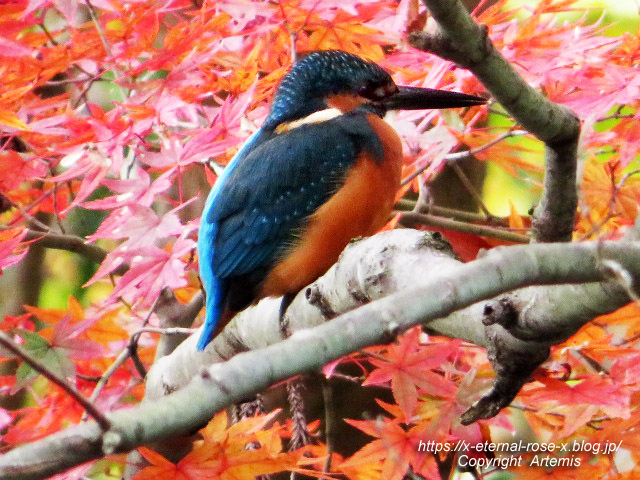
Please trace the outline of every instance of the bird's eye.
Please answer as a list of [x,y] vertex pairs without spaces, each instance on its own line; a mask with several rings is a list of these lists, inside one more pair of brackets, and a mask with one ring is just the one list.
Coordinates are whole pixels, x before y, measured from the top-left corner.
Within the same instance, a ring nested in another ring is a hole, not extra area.
[[361,87],[358,93],[361,96],[371,100],[379,100],[384,98],[388,96],[389,94],[394,93],[397,88],[394,84],[368,83]]
[[380,85],[382,86],[378,86],[373,90],[372,94],[373,98],[377,99],[381,99],[385,97],[387,95],[386,88],[387,87]]
[[369,84],[364,84],[366,85],[361,86],[358,92],[359,95],[366,98],[369,98],[371,93]]

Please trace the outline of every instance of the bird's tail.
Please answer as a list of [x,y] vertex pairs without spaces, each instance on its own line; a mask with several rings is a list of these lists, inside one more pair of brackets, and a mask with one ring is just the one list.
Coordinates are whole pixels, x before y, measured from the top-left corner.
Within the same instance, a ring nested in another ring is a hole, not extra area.
[[216,288],[208,288],[208,293],[206,301],[206,313],[204,326],[197,345],[197,350],[202,351],[219,331],[230,319],[226,319],[226,322],[221,322],[222,318],[229,315],[224,315],[224,306],[225,290],[223,282],[217,282]]

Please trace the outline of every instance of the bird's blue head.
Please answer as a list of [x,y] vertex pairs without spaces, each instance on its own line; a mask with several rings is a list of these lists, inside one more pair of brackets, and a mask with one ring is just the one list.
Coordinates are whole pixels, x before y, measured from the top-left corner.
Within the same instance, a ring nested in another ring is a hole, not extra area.
[[277,90],[269,115],[264,125],[265,130],[273,130],[280,124],[301,119],[315,112],[334,107],[345,112],[366,104],[381,115],[388,110],[465,107],[487,103],[485,99],[467,94],[425,88],[396,86],[390,75],[376,64],[344,51],[329,50],[313,52],[294,64],[290,72],[286,74]]
[[363,99],[378,100],[394,93],[398,90],[390,75],[376,64],[344,51],[327,50],[313,52],[296,63],[283,79],[278,89],[265,125],[268,128],[273,128],[281,123],[300,119],[314,112],[333,106],[328,102],[330,98],[339,96]]

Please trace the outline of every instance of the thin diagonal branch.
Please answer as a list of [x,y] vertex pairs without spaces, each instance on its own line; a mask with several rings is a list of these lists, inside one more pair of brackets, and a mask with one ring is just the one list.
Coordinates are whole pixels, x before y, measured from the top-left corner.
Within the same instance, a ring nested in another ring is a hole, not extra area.
[[100,427],[102,431],[108,431],[111,427],[111,422],[97,409],[95,405],[80,393],[76,388],[71,385],[64,379],[55,374],[19,346],[13,342],[11,338],[3,332],[0,332],[0,345],[10,351],[36,371],[52,382],[59,386],[80,404],[90,416],[94,418],[96,422]]
[[436,32],[412,32],[409,37],[410,43],[416,48],[434,53],[472,71],[490,92],[521,125],[545,143],[545,177],[543,194],[534,214],[532,225],[534,239],[541,242],[570,241],[573,230],[577,206],[576,174],[577,164],[577,147],[580,130],[580,121],[571,110],[548,100],[526,84],[516,71],[497,50],[489,38],[487,28],[475,23],[458,0],[424,0],[439,27]]
[[491,218],[492,215],[486,206],[480,194],[476,189],[472,182],[469,179],[458,163],[453,163],[452,166],[453,170],[462,184],[466,190],[471,196],[474,201],[487,218]]
[[[482,145],[469,150],[447,154],[444,158],[448,164],[453,164],[458,161],[469,158],[490,148],[508,138],[525,135],[530,132],[519,130],[511,129],[503,134]],[[430,165],[427,163],[410,174],[401,181],[401,185],[403,186],[409,183],[427,168]]]
[[89,0],[85,0],[85,3],[89,11],[91,18],[95,25],[99,36],[105,50],[106,54],[110,57],[112,56],[112,52],[105,33],[99,20],[95,9]]

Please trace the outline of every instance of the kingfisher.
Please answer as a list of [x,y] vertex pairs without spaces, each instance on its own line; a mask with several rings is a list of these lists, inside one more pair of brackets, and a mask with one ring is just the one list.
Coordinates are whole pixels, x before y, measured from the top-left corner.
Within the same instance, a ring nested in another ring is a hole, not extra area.
[[198,242],[199,269],[206,295],[206,319],[197,347],[201,351],[236,313],[265,297],[283,297],[281,316],[295,294],[326,272],[352,238],[371,235],[381,228],[389,218],[400,183],[403,155],[400,137],[383,118],[388,110],[463,107],[485,104],[485,99],[467,94],[423,88],[397,86],[387,72],[375,63],[343,51],[328,50],[313,52],[296,62],[281,81],[264,124],[243,145],[218,178],[208,196],[201,218]]

